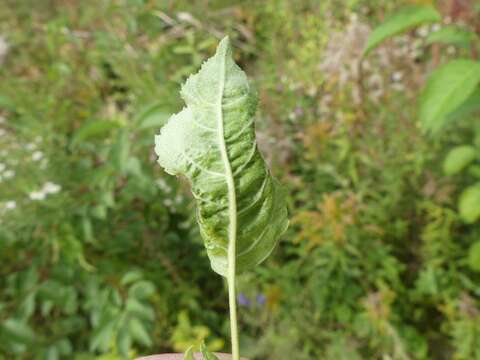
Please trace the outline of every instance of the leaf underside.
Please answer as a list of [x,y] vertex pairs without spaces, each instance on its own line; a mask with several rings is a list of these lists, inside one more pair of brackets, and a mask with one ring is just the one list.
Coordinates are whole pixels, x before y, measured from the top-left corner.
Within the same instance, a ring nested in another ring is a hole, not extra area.
[[[186,104],[184,109],[171,117],[155,138],[155,149],[160,164],[168,174],[185,176],[189,180],[197,205],[197,219],[213,270],[223,276],[227,275],[228,261],[227,251],[229,239],[228,228],[232,221],[236,220],[236,273],[250,269],[264,260],[272,251],[280,235],[286,230],[288,223],[285,196],[279,183],[270,174],[256,145],[254,119],[257,102],[256,94],[251,90],[245,74],[234,62],[228,38],[224,38],[219,45],[216,54],[203,64],[199,72],[191,76],[182,87],[181,94]],[[229,183],[234,185],[234,189],[229,188]],[[234,192],[234,202],[230,197]]]

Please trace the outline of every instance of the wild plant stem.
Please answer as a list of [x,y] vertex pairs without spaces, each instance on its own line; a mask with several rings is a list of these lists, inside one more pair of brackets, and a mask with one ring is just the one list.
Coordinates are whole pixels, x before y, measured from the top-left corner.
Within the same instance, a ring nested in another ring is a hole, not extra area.
[[239,348],[238,327],[236,301],[235,276],[235,272],[231,273],[229,268],[229,272],[227,281],[228,281],[229,302],[230,318],[231,338],[232,356],[232,360],[240,360]]

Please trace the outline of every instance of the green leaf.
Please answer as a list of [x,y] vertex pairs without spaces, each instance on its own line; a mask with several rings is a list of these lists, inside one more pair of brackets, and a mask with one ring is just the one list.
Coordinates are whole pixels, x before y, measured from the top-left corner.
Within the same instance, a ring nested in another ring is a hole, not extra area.
[[467,48],[470,46],[472,41],[476,38],[476,34],[471,31],[465,30],[453,25],[451,25],[442,28],[438,31],[430,33],[426,39],[426,44],[438,43],[455,45]]
[[480,218],[480,184],[476,184],[465,189],[461,195],[459,201],[459,207],[460,215],[466,223],[473,223]]
[[135,270],[131,270],[124,274],[120,282],[123,285],[127,285],[135,282],[142,279],[143,278],[143,274],[140,270],[136,269]]
[[130,142],[128,138],[128,131],[123,130],[118,133],[117,141],[112,145],[111,150],[111,155],[112,163],[119,172],[123,174],[126,172],[128,162],[128,158],[130,151]]
[[72,352],[72,345],[68,339],[60,339],[56,344],[60,354],[63,355],[70,355]]
[[148,106],[143,110],[142,110],[140,114],[136,120],[139,129],[146,129],[154,127],[157,128],[162,126],[168,121],[169,115],[165,110],[165,105],[159,103],[155,103]]
[[106,136],[108,134],[114,129],[118,128],[121,125],[117,122],[105,120],[97,120],[88,122],[78,129],[73,136],[72,145],[74,145],[86,140],[94,138]]
[[474,91],[480,81],[480,63],[471,60],[463,59],[458,59],[450,62],[438,68],[430,75],[420,100],[420,119],[425,130],[435,132],[439,130],[445,125],[448,115],[454,111],[467,100]]
[[96,218],[102,220],[106,219],[107,213],[107,207],[102,204],[101,204],[94,206],[91,210],[91,215]]
[[4,110],[14,111],[15,109],[15,102],[8,97],[3,95],[0,95],[0,109],[6,109]]
[[447,175],[455,175],[461,171],[475,159],[477,151],[473,146],[464,145],[453,148],[448,154],[444,162],[443,167],[444,173]]
[[139,319],[135,318],[131,318],[129,322],[129,331],[133,339],[145,346],[148,347],[152,345],[152,341],[143,324]]
[[60,355],[57,347],[53,345],[52,345],[50,346],[49,346],[45,354],[45,360],[58,360],[60,357]]
[[126,357],[127,357],[131,348],[132,343],[132,339],[129,330],[127,326],[122,326],[119,331],[118,333],[117,340],[117,347],[120,354]]
[[193,346],[190,346],[186,351],[184,354],[183,360],[195,360],[193,353]]
[[155,314],[151,307],[139,301],[134,298],[129,298],[126,303],[126,310],[130,313],[144,319],[152,321],[155,319]]
[[480,272],[480,241],[477,241],[470,247],[468,255],[468,263],[471,269],[477,272]]
[[103,323],[95,329],[92,335],[91,335],[89,348],[91,352],[92,351],[99,350],[103,352],[107,351],[109,347],[114,334],[117,322],[115,319],[110,319]]
[[1,331],[9,338],[17,342],[25,344],[32,344],[35,340],[35,334],[28,324],[18,319],[11,318],[4,321],[0,326]]
[[207,350],[205,343],[202,343],[200,349],[202,353],[204,360],[219,360],[217,356]]
[[465,101],[451,113],[447,117],[444,124],[447,124],[454,121],[468,118],[471,114],[475,112],[480,110],[480,87],[477,87],[472,94],[468,97],[466,101]]
[[145,280],[141,280],[133,284],[130,288],[128,292],[129,297],[131,297],[139,299],[145,299],[154,294],[155,292],[155,286],[154,284],[150,282]]
[[235,256],[237,273],[250,269],[264,260],[272,251],[280,235],[286,230],[288,223],[285,195],[279,183],[270,174],[256,145],[254,119],[257,97],[250,87],[245,74],[234,62],[229,41],[226,37],[219,45],[216,54],[205,63],[197,74],[190,77],[183,86],[181,93],[187,105],[181,112],[172,116],[155,139],[155,149],[160,164],[169,174],[186,176],[190,182],[193,194],[197,202],[197,219],[213,270],[223,276],[227,275],[229,246]]
[[382,24],[375,29],[368,37],[367,44],[364,50],[364,56],[368,55],[368,53],[380,45],[382,42],[391,37],[415,27],[426,23],[437,22],[441,20],[441,15],[432,6],[412,5],[404,8],[395,13]]

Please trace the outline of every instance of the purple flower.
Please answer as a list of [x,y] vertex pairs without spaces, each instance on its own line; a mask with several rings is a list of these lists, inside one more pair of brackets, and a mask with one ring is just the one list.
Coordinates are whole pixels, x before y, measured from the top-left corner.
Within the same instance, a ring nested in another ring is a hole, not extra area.
[[266,301],[266,296],[263,294],[258,294],[256,298],[257,304],[261,306],[265,305]]
[[300,117],[304,115],[304,109],[298,106],[294,109],[294,112],[296,116],[296,117]]
[[250,307],[251,303],[251,301],[242,293],[240,293],[237,298],[238,302],[240,306],[249,307]]

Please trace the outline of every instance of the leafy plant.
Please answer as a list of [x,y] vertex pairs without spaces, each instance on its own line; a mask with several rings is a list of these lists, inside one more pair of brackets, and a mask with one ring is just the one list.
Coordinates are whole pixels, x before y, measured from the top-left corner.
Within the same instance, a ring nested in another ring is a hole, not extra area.
[[476,34],[471,31],[463,29],[453,25],[449,25],[451,26],[446,26],[435,32],[430,33],[425,40],[426,44],[430,44],[439,43],[455,45],[463,47],[469,48],[472,44],[477,38]]
[[436,132],[443,128],[449,115],[456,110],[472,95],[480,82],[480,62],[467,59],[459,59],[451,61],[435,70],[430,76],[423,91],[420,103],[420,119],[425,130]]
[[[480,105],[480,63],[473,52],[472,59],[466,58],[455,59],[438,67],[430,74],[422,91],[419,103],[419,116],[422,128],[426,131],[436,135],[448,124],[465,118],[478,110]],[[373,31],[368,40],[364,50],[364,56],[386,39],[394,35],[426,22],[433,22],[441,20],[439,13],[433,8],[428,6],[413,6],[399,11],[383,24]],[[437,42],[475,48],[479,38],[474,31],[463,29],[450,25],[428,35],[425,42],[426,45]],[[453,175],[458,173],[469,165],[475,160],[478,149],[470,145],[460,145],[450,151],[444,162],[444,171],[446,175]],[[480,216],[478,184],[465,189],[462,193],[459,200],[459,213],[466,223],[474,223]]]
[[418,5],[412,5],[397,11],[389,18],[375,29],[369,36],[364,51],[364,56],[366,56],[374,49],[387,39],[393,36],[418,26],[422,24],[436,22],[441,20],[441,16],[436,9],[430,6]]
[[186,176],[192,186],[192,193],[197,202],[197,220],[213,270],[227,279],[228,284],[233,360],[239,360],[235,280],[236,274],[251,269],[265,259],[272,251],[279,237],[287,229],[288,223],[285,196],[280,185],[270,174],[258,150],[255,138],[254,117],[257,99],[247,80],[246,75],[234,62],[228,36],[220,42],[214,56],[204,63],[198,73],[190,77],[182,87],[181,94],[187,105],[181,112],[172,116],[155,139],[155,149],[160,164],[168,174]]
[[444,173],[449,176],[454,175],[460,172],[472,162],[477,156],[477,150],[475,147],[468,145],[462,145],[454,148],[450,150],[445,159],[443,165]]

